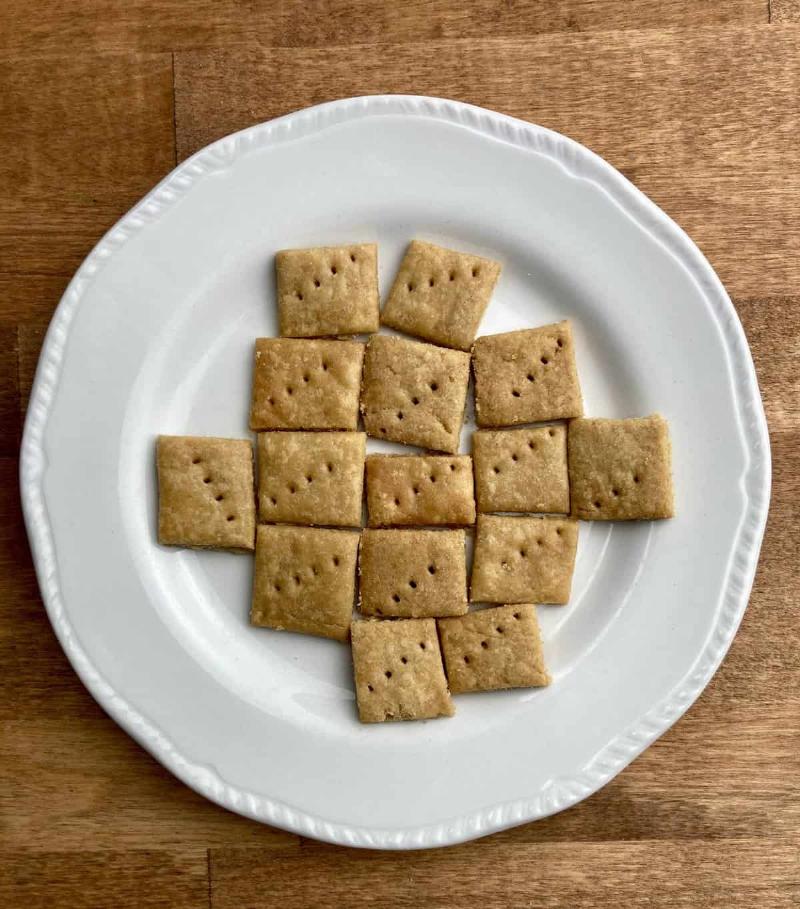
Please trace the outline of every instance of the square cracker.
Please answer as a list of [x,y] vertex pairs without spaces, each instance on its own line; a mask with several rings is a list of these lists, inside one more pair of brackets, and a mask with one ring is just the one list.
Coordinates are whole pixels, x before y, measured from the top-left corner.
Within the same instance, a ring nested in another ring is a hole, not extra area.
[[464,530],[387,530],[365,529],[362,534],[359,564],[360,586],[360,611],[366,615],[393,617],[427,617],[459,615],[468,611],[465,536]]
[[568,513],[570,505],[565,425],[560,424],[529,429],[483,430],[475,432],[472,438],[477,504],[480,512],[521,512]]
[[258,434],[259,520],[263,522],[356,527],[361,526],[366,437],[365,433],[345,432],[272,432]]
[[287,429],[356,429],[358,420],[358,397],[365,345],[357,341],[263,338],[256,340],[250,428],[254,430]]
[[369,455],[366,461],[366,478],[369,527],[401,525],[469,525],[475,522],[472,461],[467,455],[443,456]]
[[566,604],[569,599],[577,545],[578,522],[569,518],[551,517],[515,517],[479,515],[471,580],[471,598],[473,602]]
[[280,335],[290,337],[312,337],[369,333],[377,331],[379,322],[379,301],[376,244],[365,244],[334,247],[284,250],[276,253],[276,272]]
[[257,531],[253,595],[250,617],[252,624],[277,629],[318,635],[344,641],[348,636],[354,602],[357,553],[360,533],[351,531],[260,524]]
[[473,366],[475,375],[476,419],[479,426],[503,426],[576,417],[583,414],[582,398],[575,361],[573,340],[569,320],[553,325],[481,337],[476,340],[473,350]]
[[548,685],[551,679],[545,666],[535,605],[505,605],[477,610],[461,617],[441,619],[438,623],[441,645],[451,692],[458,693],[528,687],[539,687]]
[[246,440],[204,437],[160,436],[157,441],[157,466],[159,493],[158,538],[161,544],[201,548],[252,551],[255,543],[255,509],[252,444]]
[[361,408],[367,433],[372,437],[453,453],[458,450],[468,387],[470,356],[465,353],[391,336],[375,335],[369,341],[366,352],[362,387]]
[[622,520],[670,518],[674,512],[669,425],[659,414],[631,419],[578,419],[570,424],[568,441],[570,478],[573,516],[588,520]]
[[382,324],[448,347],[469,351],[501,270],[500,264],[494,261],[415,240],[410,243],[398,272],[381,316]]
[[442,662],[435,620],[418,618],[391,621],[365,620],[352,623],[352,651],[357,701],[360,720],[365,723],[453,716],[454,709],[448,690]]

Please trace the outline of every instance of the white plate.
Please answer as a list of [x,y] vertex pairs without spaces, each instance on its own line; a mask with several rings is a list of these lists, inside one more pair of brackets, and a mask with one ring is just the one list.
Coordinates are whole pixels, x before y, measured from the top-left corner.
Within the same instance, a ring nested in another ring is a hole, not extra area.
[[[103,239],[74,277],[53,319],[40,360],[25,429],[21,474],[25,514],[44,600],[57,635],[84,684],[113,718],[187,785],[232,810],[315,838],[361,846],[408,848],[454,843],[562,810],[597,790],[670,726],[699,695],[728,649],[747,603],[768,507],[770,463],[765,419],[747,343],[729,298],[705,258],[679,228],[607,163],[573,141],[539,127],[456,102],[396,96],[344,100],[297,113],[220,140],[181,165]],[[154,435],[161,433],[245,436],[253,338],[275,334],[272,255],[276,248],[370,240],[380,243],[382,288],[386,289],[408,239],[420,237],[502,260],[505,269],[481,331],[487,333],[572,318],[588,415],[622,416],[662,411],[672,423],[678,515],[673,521],[636,525],[582,524],[573,598],[567,607],[539,607],[547,656],[555,681],[548,689],[461,696],[452,720],[361,727],[355,713],[347,647],[324,640],[249,627],[250,557],[168,550],[155,545]]]

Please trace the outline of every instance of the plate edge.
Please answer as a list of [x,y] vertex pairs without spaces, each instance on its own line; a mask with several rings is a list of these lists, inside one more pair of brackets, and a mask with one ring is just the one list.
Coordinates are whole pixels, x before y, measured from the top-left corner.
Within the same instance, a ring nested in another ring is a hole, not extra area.
[[[748,602],[766,521],[770,492],[770,452],[767,425],[750,351],[737,313],[714,270],[684,231],[610,164],[577,142],[543,127],[460,102],[422,96],[376,95],[330,102],[258,124],[214,142],[179,165],[108,232],[87,257],[65,291],[46,334],[30,398],[21,447],[20,482],[23,511],[39,585],[54,630],[76,672],[100,705],[134,738],[187,785],[226,808],[295,833],[343,845],[390,849],[428,848],[461,842],[561,811],[599,790],[667,729],[688,709],[705,687],[729,649]],[[411,115],[443,120],[552,158],[573,176],[597,185],[644,230],[656,239],[691,273],[720,327],[731,371],[743,445],[750,459],[741,480],[747,500],[716,624],[695,664],[679,685],[631,727],[607,745],[575,776],[550,781],[534,795],[422,827],[382,830],[327,821],[266,796],[246,792],[224,781],[213,769],[187,760],[163,733],[122,698],[101,677],[77,641],[63,605],[54,546],[45,504],[43,482],[46,465],[43,440],[72,320],[86,288],[113,253],[207,175],[227,168],[240,156],[265,145],[311,135],[338,123],[378,115]]]

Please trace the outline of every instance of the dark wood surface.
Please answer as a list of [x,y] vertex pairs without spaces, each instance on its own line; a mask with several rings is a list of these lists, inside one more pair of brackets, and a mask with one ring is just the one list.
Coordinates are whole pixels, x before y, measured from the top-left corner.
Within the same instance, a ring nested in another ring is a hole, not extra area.
[[[232,0],[5,0],[0,6],[0,661],[0,899],[2,907],[332,907],[357,905],[449,907],[797,907],[800,902],[800,380],[800,5],[797,0],[588,0],[371,3]],[[608,158],[687,229],[708,256],[732,294],[752,347],[770,427],[774,465],[772,509],[750,607],[728,657],[702,698],[677,725],[601,792],[565,813],[470,844],[426,853],[383,854],[327,847],[251,822],[213,806],[176,781],[106,717],[81,686],[52,634],[38,594],[20,514],[17,484],[19,434],[44,329],[72,273],[104,231],[181,159],[224,133],[319,101],[383,91],[436,94],[484,105],[566,132]]]

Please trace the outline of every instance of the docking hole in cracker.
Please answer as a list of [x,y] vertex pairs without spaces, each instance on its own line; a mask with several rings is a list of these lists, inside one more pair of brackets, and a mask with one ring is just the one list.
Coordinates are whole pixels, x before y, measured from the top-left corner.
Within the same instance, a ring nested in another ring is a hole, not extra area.
[[277,291],[280,334],[285,337],[318,337],[363,334],[377,331],[379,319],[379,301],[376,244],[282,250],[276,254]]
[[367,344],[361,395],[361,410],[368,435],[381,440],[398,442],[446,452],[458,451],[468,388],[470,361],[469,354],[392,336],[374,335]]
[[360,534],[353,531],[260,524],[257,531],[253,593],[250,617],[253,625],[332,638],[343,641],[348,638],[355,593],[357,553]]
[[464,530],[436,530],[366,529],[362,533],[359,561],[360,611],[365,615],[380,617],[432,617],[464,614],[468,609],[465,540]]
[[438,627],[449,686],[452,693],[474,692],[549,685],[550,677],[545,666],[535,605],[520,604],[481,609],[460,617],[439,619]]
[[381,324],[447,347],[469,351],[499,276],[501,265],[494,261],[415,240],[408,247],[381,315]]
[[368,619],[353,622],[351,632],[352,653],[359,720],[365,723],[433,718],[453,715],[454,709],[447,686],[435,621],[429,617],[387,621]]
[[472,602],[566,604],[569,600],[576,553],[578,530],[578,522],[568,517],[533,517],[478,515],[470,593]]
[[157,441],[157,465],[159,496],[158,541],[166,545],[238,551],[252,551],[255,543],[255,513],[252,445],[248,440],[179,436],[160,436]]
[[496,430],[480,430],[473,433],[472,444],[477,504],[479,512],[536,513],[570,513],[570,498],[567,462],[566,429],[563,423],[535,428]]
[[270,523],[361,527],[366,437],[364,433],[350,432],[268,432],[259,434],[257,443],[258,455],[259,521]]
[[[452,694],[549,685],[535,604],[566,604],[570,597],[578,540],[578,520],[636,520],[672,517],[674,510],[669,427],[660,415],[625,420],[585,418],[570,321],[475,338],[500,273],[500,263],[414,239],[408,246],[381,314],[375,243],[282,250],[274,255],[280,337],[256,339],[249,425],[257,434],[257,466],[249,440],[162,436],[157,441],[158,541],[169,545],[254,552],[251,625],[351,642],[358,718],[365,723],[453,716]],[[471,368],[475,378],[475,419],[471,456],[459,453]],[[367,437],[426,449],[421,454],[366,454]],[[475,526],[471,574],[468,579],[466,527]],[[423,340],[377,334],[379,323]],[[351,336],[372,333],[366,345]],[[361,528],[365,495],[368,527]]]
[[250,423],[251,430],[288,430],[295,429],[318,430],[353,430],[357,429],[359,392],[364,352],[364,345],[358,341],[275,338],[261,338],[256,340]]
[[370,527],[425,525],[465,526],[475,523],[472,459],[467,455],[438,456],[428,455],[368,455],[366,462],[366,476],[368,523]]
[[479,337],[473,347],[473,367],[475,378],[476,421],[480,427],[500,427],[526,423],[573,418],[583,415],[583,405],[575,358],[570,321],[537,328]]
[[573,516],[586,520],[646,520],[668,518],[674,515],[670,436],[668,424],[661,415],[655,414],[648,417],[628,419],[579,419],[571,422],[568,436],[569,466]]

